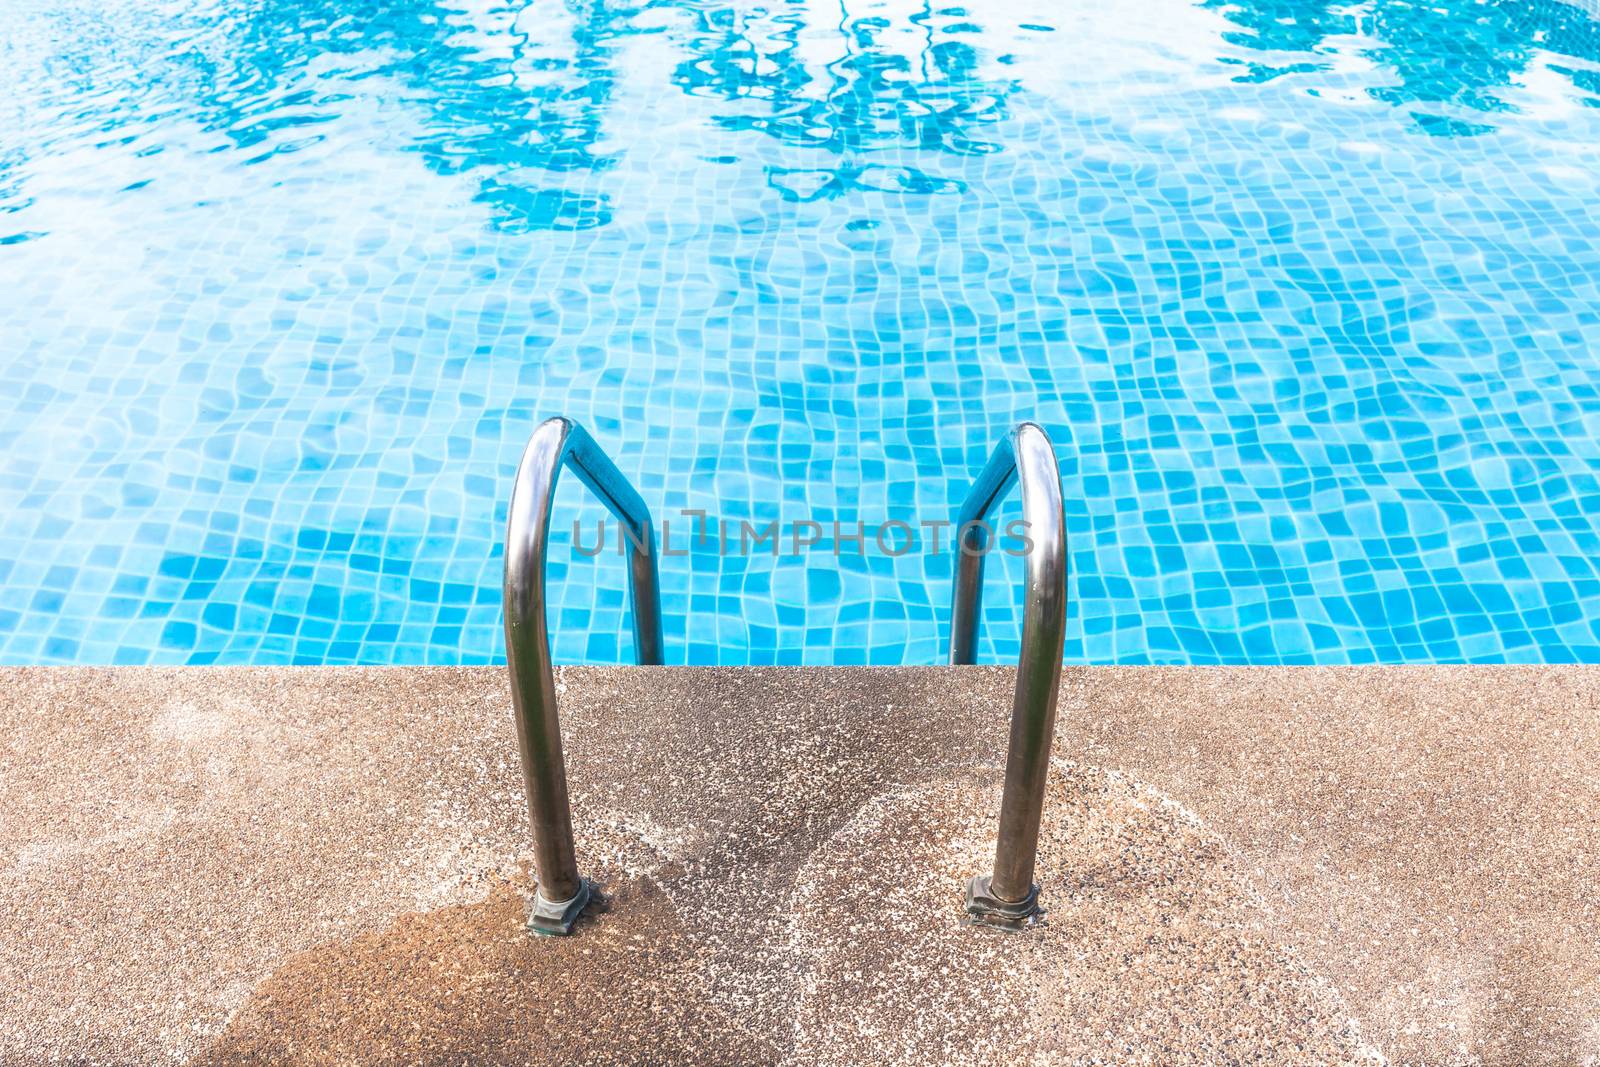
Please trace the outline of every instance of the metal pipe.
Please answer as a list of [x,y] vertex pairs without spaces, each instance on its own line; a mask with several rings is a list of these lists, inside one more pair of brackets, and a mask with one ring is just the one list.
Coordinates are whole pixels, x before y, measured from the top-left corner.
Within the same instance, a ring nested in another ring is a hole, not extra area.
[[531,436],[520,461],[510,501],[505,551],[504,604],[506,650],[526,797],[535,843],[534,855],[537,885],[528,925],[536,933],[566,935],[591,898],[592,887],[577,871],[546,614],[545,571],[550,517],[560,469],[567,464],[628,530],[632,608],[636,660],[641,664],[663,663],[662,617],[652,520],[643,499],[584,429],[572,420],[556,417],[543,422]]
[[973,664],[981,602],[983,570],[991,533],[984,520],[1014,483],[1020,483],[1025,527],[1026,591],[1021,651],[1016,682],[993,876],[975,876],[968,885],[967,910],[976,922],[1014,929],[1027,925],[1039,913],[1038,888],[1033,881],[1063,655],[1067,592],[1067,558],[1059,468],[1051,442],[1041,426],[1024,421],[998,444],[974,484],[958,516],[958,558],[953,597],[950,664]]

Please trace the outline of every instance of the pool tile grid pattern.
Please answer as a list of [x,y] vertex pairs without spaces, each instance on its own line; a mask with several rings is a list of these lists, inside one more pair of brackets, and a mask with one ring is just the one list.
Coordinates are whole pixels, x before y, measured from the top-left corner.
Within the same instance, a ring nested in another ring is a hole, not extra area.
[[[499,658],[499,555],[509,481],[526,434],[551,413],[580,419],[669,522],[694,509],[729,522],[928,522],[949,516],[1005,427],[1025,417],[1049,427],[1061,453],[1073,575],[1067,653],[1074,662],[1583,661],[1600,657],[1595,339],[1600,332],[1598,41],[1587,14],[1565,3],[1453,5],[1442,16],[1386,3],[1381,27],[1300,3],[1163,4],[1138,23],[1091,9],[907,12],[880,3],[828,22],[799,5],[750,16],[702,2],[609,9],[362,14],[307,0],[206,16],[131,4],[92,45],[82,78],[61,78],[57,56],[88,9],[25,4],[8,15],[27,115],[0,174],[0,662],[483,662]],[[702,544],[661,565],[671,660],[698,663],[919,663],[943,659],[951,557],[832,554],[825,542],[801,557],[725,556]],[[591,529],[602,512],[570,480],[561,494],[550,588],[557,659],[616,663],[629,657],[621,559],[571,554],[569,520]],[[996,557],[980,653],[1001,660],[1016,654],[1020,567]],[[1460,29],[1441,56],[1421,47],[1435,18]],[[1062,69],[1063,46],[1097,58]]]

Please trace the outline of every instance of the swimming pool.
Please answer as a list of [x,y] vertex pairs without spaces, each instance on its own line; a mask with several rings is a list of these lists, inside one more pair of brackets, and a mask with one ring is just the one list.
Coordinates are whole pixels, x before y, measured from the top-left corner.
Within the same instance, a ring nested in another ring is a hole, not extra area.
[[[536,420],[565,413],[585,424],[658,513],[756,523],[928,521],[951,517],[971,477],[1007,425],[1029,417],[1049,427],[1061,452],[1072,565],[1069,662],[1600,661],[1600,26],[1594,9],[1553,0],[1327,3],[1298,0],[978,5],[424,0],[365,6],[336,0],[11,0],[0,17],[0,512],[0,662],[474,663],[499,657],[499,555],[511,471]],[[669,662],[916,663],[942,659],[952,558],[928,552],[725,553],[694,542],[661,566]],[[551,579],[554,654],[567,662],[628,659],[622,560],[573,554],[569,522],[601,515],[573,481],[562,488]],[[992,566],[984,658],[1015,654],[1019,566]]]

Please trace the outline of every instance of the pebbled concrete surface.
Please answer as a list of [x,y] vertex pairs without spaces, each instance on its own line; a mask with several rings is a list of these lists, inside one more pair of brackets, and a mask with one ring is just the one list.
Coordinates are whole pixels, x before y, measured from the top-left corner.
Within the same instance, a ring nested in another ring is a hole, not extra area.
[[498,669],[0,669],[0,1063],[728,1062],[1215,1062],[1586,1063],[1600,1057],[1600,744],[1600,668],[1551,668],[1087,668],[1067,672],[1040,873],[1051,921],[1018,938],[960,926],[960,881],[988,857],[1011,676],[1006,668],[796,669],[569,668],[560,674],[580,862],[610,890],[613,906],[568,942],[531,941],[518,930],[527,854],[508,698]]

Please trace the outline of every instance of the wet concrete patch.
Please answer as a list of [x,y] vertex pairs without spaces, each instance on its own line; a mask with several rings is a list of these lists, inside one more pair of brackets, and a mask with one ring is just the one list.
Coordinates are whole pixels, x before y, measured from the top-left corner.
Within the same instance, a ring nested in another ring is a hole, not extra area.
[[1053,765],[1040,844],[1038,875],[1046,921],[1019,934],[971,927],[964,919],[961,889],[970,875],[990,869],[1001,783],[998,771],[966,775],[880,797],[814,855],[800,874],[791,923],[792,947],[806,970],[794,1024],[796,1063],[842,1066],[947,1062],[1032,1063],[1380,1063],[1382,1058],[1362,1040],[1338,995],[1261,932],[1261,902],[1235,868],[1221,841],[1170,800],[1120,774],[1059,760]]
[[648,877],[627,881],[610,891],[610,913],[585,918],[580,935],[562,939],[530,936],[523,927],[528,887],[503,883],[483,902],[404,916],[387,928],[296,954],[252,995],[214,1044],[192,1062],[205,1065],[460,1064],[635,1064],[688,1062],[731,1065],[772,1062],[777,1054],[760,1035],[749,1033],[710,1000],[702,960],[659,882]]
[[[964,923],[961,887],[992,858],[1001,776],[992,768],[878,794],[792,864],[715,870],[669,863],[651,874],[622,878],[571,939],[536,938],[524,931],[528,882],[499,884],[485,901],[405,916],[386,928],[298,953],[256,990],[198,1064],[486,1063],[491,1064],[921,1064],[946,1062],[1377,1063],[1336,994],[1261,932],[1261,902],[1233,867],[1222,842],[1179,806],[1121,774],[1057,760],[1041,839],[1040,877],[1050,910],[1046,923],[1016,936]],[[714,891],[731,883],[746,890],[732,897]],[[784,995],[751,999],[752,986]]]

